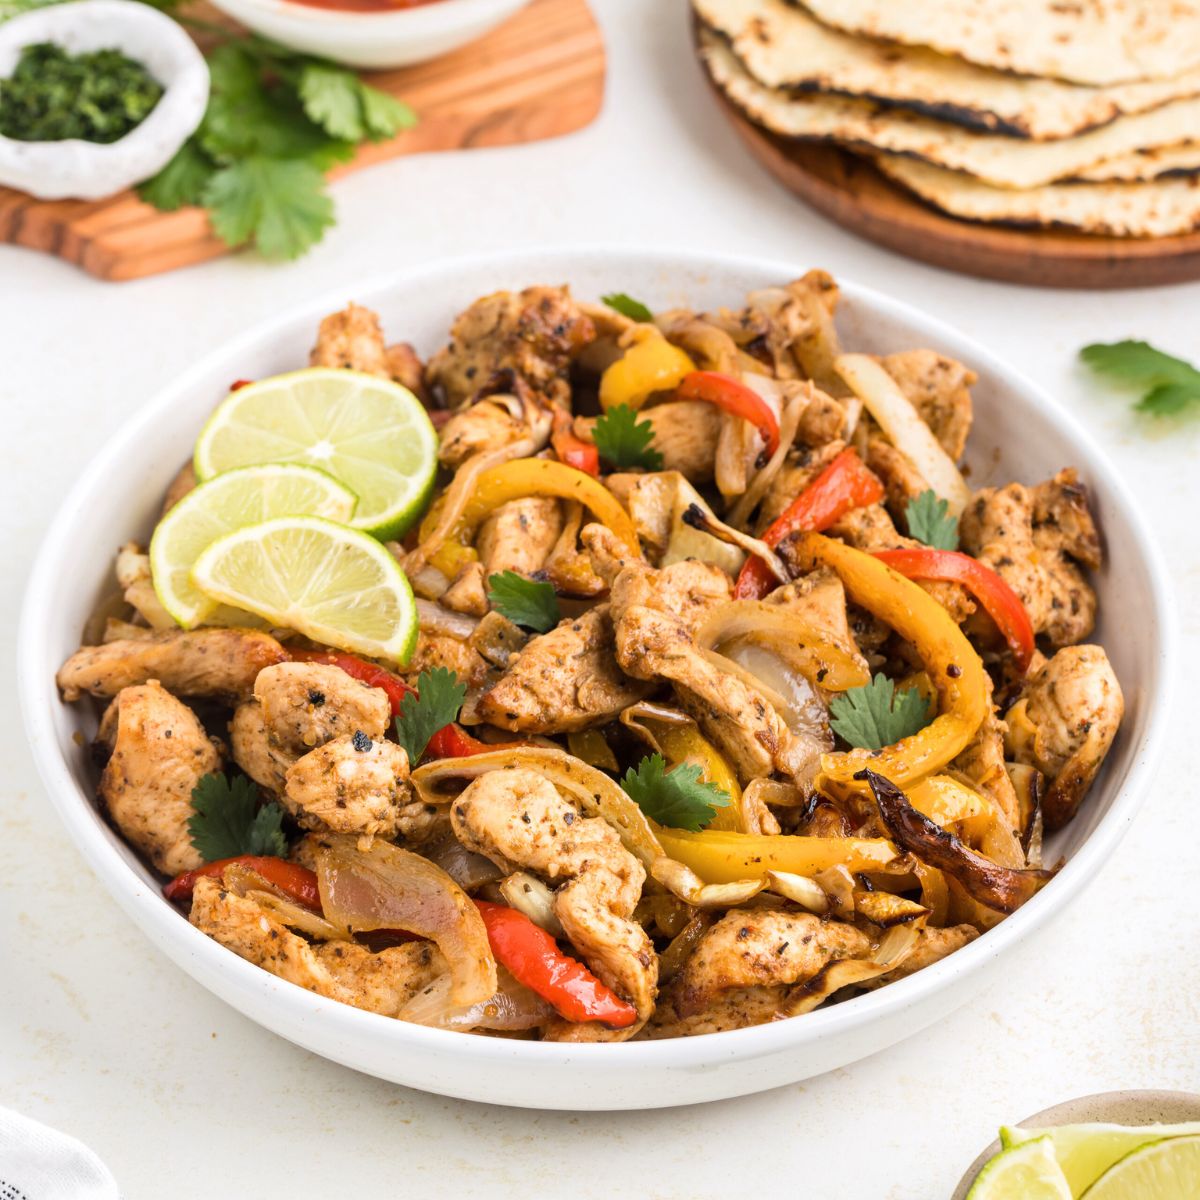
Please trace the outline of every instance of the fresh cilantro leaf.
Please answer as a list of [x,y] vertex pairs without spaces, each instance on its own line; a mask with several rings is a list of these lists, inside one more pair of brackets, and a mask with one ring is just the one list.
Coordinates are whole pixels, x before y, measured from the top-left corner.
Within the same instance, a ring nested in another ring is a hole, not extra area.
[[944,550],[956,550],[958,545],[958,517],[948,515],[948,501],[940,499],[932,489],[927,489],[907,503],[905,513],[909,535],[931,547]]
[[253,239],[264,257],[275,259],[295,259],[320,240],[328,227],[333,224],[333,205],[325,189],[325,179],[318,168],[304,161],[272,158],[254,155],[222,168],[211,178],[202,195],[216,234],[233,247]]
[[137,190],[141,198],[161,211],[174,211],[186,205],[200,204],[205,187],[215,170],[214,164],[194,139],[189,139],[159,173],[142,183]]
[[716,817],[716,810],[732,803],[729,794],[713,783],[701,781],[701,769],[698,764],[684,762],[666,772],[664,758],[658,753],[642,758],[637,768],[629,768],[620,783],[623,789],[651,819],[665,826],[696,832],[705,828]]
[[915,687],[896,692],[894,682],[882,674],[876,674],[870,684],[852,688],[832,698],[828,704],[832,729],[852,747],[879,750],[919,731],[928,723],[930,704]]
[[653,313],[645,304],[624,293],[619,292],[601,296],[602,303],[634,321],[646,323],[653,321]]
[[283,856],[288,846],[281,831],[282,809],[274,802],[258,807],[258,787],[245,776],[228,777],[218,772],[204,775],[192,790],[193,815],[188,819],[188,829],[192,845],[206,862],[250,854]]
[[635,411],[629,405],[617,405],[598,417],[593,427],[592,438],[601,456],[618,469],[641,467],[651,471],[661,469],[663,462],[661,453],[651,447],[653,428],[649,422],[639,422]]
[[1167,354],[1142,341],[1127,340],[1118,343],[1089,345],[1080,350],[1080,358],[1094,370],[1118,381],[1143,388],[1145,392],[1136,406],[1138,410],[1156,416],[1177,415],[1200,402],[1200,371],[1184,360]]
[[543,633],[556,626],[561,618],[557,596],[551,583],[528,579],[514,571],[508,570],[488,577],[487,597],[493,609],[516,624]]
[[402,130],[414,127],[417,123],[417,115],[409,105],[387,93],[363,83],[359,79],[358,86],[363,118],[370,138],[377,140],[393,137]]
[[363,117],[358,80],[351,72],[332,65],[312,62],[305,64],[301,71],[297,90],[308,118],[334,138],[359,141],[366,137],[367,131]]
[[406,694],[402,700],[400,712],[395,721],[397,739],[406,751],[411,765],[415,767],[434,733],[455,721],[468,689],[451,670],[441,667],[420,672],[417,683],[418,695]]

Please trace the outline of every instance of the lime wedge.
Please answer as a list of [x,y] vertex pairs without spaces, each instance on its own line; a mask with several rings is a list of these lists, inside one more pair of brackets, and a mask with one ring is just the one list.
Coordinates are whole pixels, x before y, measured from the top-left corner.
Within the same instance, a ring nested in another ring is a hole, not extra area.
[[1064,1172],[1075,1196],[1079,1196],[1117,1162],[1141,1146],[1167,1138],[1200,1134],[1200,1123],[1191,1123],[1135,1126],[1101,1123],[1088,1123],[1060,1126],[1047,1129],[1029,1129],[1018,1127],[1001,1128],[1001,1144],[1007,1148],[1029,1140],[1049,1137],[1054,1145],[1056,1157]]
[[416,607],[408,580],[389,552],[375,539],[348,527],[315,517],[281,517],[231,532],[204,549],[192,568],[192,582],[212,599],[255,613],[275,625],[291,628],[324,645],[405,665],[413,652],[418,630]]
[[1196,1200],[1200,1195],[1200,1136],[1194,1135],[1163,1139],[1136,1149],[1107,1170],[1083,1195],[1088,1200]]
[[350,488],[359,499],[351,525],[380,538],[398,538],[412,525],[428,501],[436,471],[437,436],[422,405],[408,389],[388,380],[348,370],[311,368],[268,378],[236,389],[218,407],[196,441],[194,465],[198,480],[206,481],[231,468],[264,463],[297,462],[325,470]]
[[219,606],[191,583],[191,568],[201,552],[215,540],[239,528],[279,516],[310,515],[345,522],[352,516],[357,500],[352,492],[326,472],[296,464],[275,464],[242,468],[226,472],[192,490],[163,517],[152,536],[149,552],[153,583],[158,597],[170,616],[184,628],[193,628],[211,618]]
[[1072,1195],[1066,1179],[1055,1157],[1053,1145],[1049,1137],[1041,1137],[1003,1150],[986,1163],[968,1193],[967,1200],[1072,1200]]

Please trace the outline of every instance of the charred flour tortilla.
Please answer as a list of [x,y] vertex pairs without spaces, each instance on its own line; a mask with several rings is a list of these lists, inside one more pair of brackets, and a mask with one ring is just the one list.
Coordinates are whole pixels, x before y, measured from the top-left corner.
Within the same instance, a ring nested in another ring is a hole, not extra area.
[[806,0],[806,6],[819,20],[848,32],[927,47],[985,66],[1098,86],[1174,76],[1200,65],[1200,0]]
[[1161,237],[1193,232],[1200,228],[1200,176],[1138,182],[1069,183],[1019,190],[993,187],[964,175],[906,158],[880,154],[874,159],[881,170],[931,205],[954,216],[975,221],[1013,225],[1064,228],[1086,233],[1123,237]]
[[1080,172],[1075,179],[1087,181],[1126,181],[1149,180],[1170,176],[1200,173],[1200,143],[1192,142],[1134,152],[1108,160]]
[[1018,76],[980,66],[927,49],[849,35],[823,24],[789,0],[692,0],[699,19],[725,37],[750,74],[766,87],[836,93],[903,106],[964,126],[1040,140],[1064,138],[1106,124],[1122,114],[1146,111],[1173,100],[1200,94],[1200,67],[1173,79],[1095,88],[1054,80]]
[[1147,113],[1123,117],[1101,128],[1072,138],[1043,143],[975,132],[930,117],[861,100],[831,95],[797,95],[765,87],[749,75],[736,55],[717,34],[701,30],[701,55],[717,87],[749,118],[781,136],[814,141],[831,141],[855,147],[912,156],[937,166],[969,174],[996,187],[1031,188],[1074,176],[1101,163],[1136,152],[1188,142],[1200,131],[1200,98],[1179,100]]

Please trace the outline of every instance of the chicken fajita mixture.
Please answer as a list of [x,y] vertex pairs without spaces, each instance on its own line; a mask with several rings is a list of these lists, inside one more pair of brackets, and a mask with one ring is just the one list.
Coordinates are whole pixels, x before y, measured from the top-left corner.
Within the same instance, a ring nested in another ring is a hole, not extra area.
[[[818,271],[715,312],[657,311],[623,294],[593,305],[549,285],[485,296],[460,314],[432,358],[384,339],[377,314],[353,305],[321,322],[307,371],[234,386],[166,495],[152,542],[122,546],[115,565],[120,592],[57,675],[65,701],[95,703],[99,802],[117,831],[168,880],[164,892],[200,931],[265,970],[328,998],[406,1021],[474,1033],[558,1041],[656,1039],[730,1030],[797,1015],[907,976],[965,946],[1032,897],[1055,873],[1041,842],[1077,814],[1119,730],[1122,690],[1094,632],[1101,547],[1084,483],[1068,465],[1049,479],[973,489],[959,466],[972,428],[971,370],[929,348],[872,357],[838,344],[835,281]],[[361,463],[386,441],[385,408],[414,421],[384,486]],[[368,433],[340,458],[336,432],[311,434],[304,457],[278,431],[284,423],[345,428],[348,412]],[[363,572],[330,603],[311,599],[355,554]],[[385,631],[372,640],[360,630],[386,608]],[[428,437],[427,475],[413,447]]]

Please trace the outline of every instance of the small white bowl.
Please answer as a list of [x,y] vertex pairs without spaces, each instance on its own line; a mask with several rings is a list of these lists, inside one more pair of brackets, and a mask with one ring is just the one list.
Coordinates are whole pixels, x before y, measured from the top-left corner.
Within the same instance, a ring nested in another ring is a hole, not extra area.
[[793,279],[805,269],[793,263],[680,252],[567,248],[440,263],[313,301],[218,348],[153,398],[117,437],[97,453],[48,528],[28,586],[19,635],[19,689],[31,752],[67,830],[103,884],[157,947],[196,980],[253,1020],[308,1049],[372,1075],[423,1090],[487,1103],[572,1110],[636,1109],[696,1103],[765,1090],[844,1066],[932,1026],[1000,973],[1006,953],[1061,912],[1097,873],[1134,818],[1166,734],[1171,675],[1178,653],[1169,585],[1152,536],[1119,474],[1081,428],[1030,382],[979,345],[915,308],[843,279],[838,325],[847,346],[877,354],[929,345],[977,370],[975,426],[968,455],[974,485],[1043,478],[1073,464],[1091,489],[1108,559],[1094,580],[1101,600],[1096,639],[1106,647],[1126,695],[1126,718],[1103,772],[1074,822],[1047,843],[1047,860],[1068,859],[1058,876],[1011,917],[950,957],[891,985],[791,1020],[693,1038],[611,1045],[572,1045],[479,1037],[407,1024],[322,998],[246,962],[196,929],[161,896],[161,882],[109,828],[95,805],[95,773],[86,749],[96,723],[84,706],[62,703],[54,672],[75,649],[88,616],[111,589],[113,547],[151,532],[165,489],[230,380],[284,372],[304,363],[321,317],[352,300],[377,309],[390,336],[412,341],[425,356],[446,342],[452,317],[478,297],[500,289],[567,280],[582,299],[623,290],[658,308],[736,305],[747,291]]
[[11,75],[25,46],[52,41],[74,55],[114,47],[145,66],[165,89],[151,115],[119,141],[103,145],[73,138],[52,142],[26,142],[0,136],[0,184],[21,189],[40,199],[100,199],[151,177],[166,165],[197,127],[204,114],[209,92],[209,74],[202,54],[179,24],[148,5],[130,0],[81,0],[29,12],[0,24],[0,79]]
[[212,0],[215,6],[255,31],[290,48],[324,57],[349,66],[373,69],[399,67],[435,58],[477,39],[525,5],[530,0],[436,0],[411,8],[382,13],[326,9],[287,0]]

